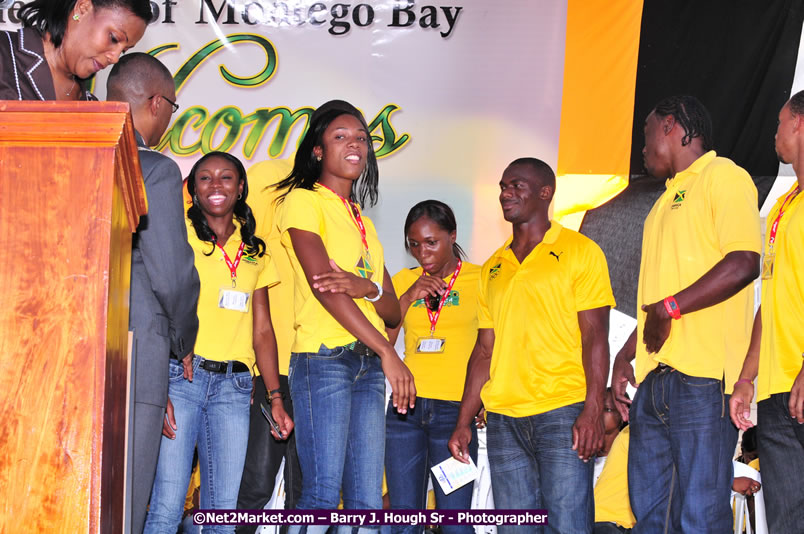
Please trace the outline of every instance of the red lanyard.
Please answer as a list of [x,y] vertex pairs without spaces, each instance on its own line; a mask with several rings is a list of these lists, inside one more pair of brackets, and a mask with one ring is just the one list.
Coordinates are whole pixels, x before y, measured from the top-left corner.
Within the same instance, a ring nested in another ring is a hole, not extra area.
[[430,335],[433,335],[442,309],[454,285],[462,267],[462,262],[459,258],[458,260],[456,268],[452,275],[447,287],[439,302],[439,305],[437,311],[433,312],[427,307],[425,306],[431,324]]
[[330,188],[319,182],[318,185],[328,190],[337,196],[343,203],[350,215],[351,220],[355,223],[360,233],[363,245],[366,252],[369,249],[366,236],[366,231],[358,206],[340,195]]
[[769,234],[768,243],[770,247],[773,247],[775,242],[779,223],[785,211],[785,208],[788,207],[788,200],[792,201],[793,198],[798,194],[799,190],[798,186],[786,196],[781,206],[778,214],[771,227]]
[[227,266],[230,270],[232,283],[232,288],[236,287],[236,275],[237,269],[241,259],[244,249],[245,243],[241,241],[238,251],[234,260],[234,262],[231,261],[223,247],[219,244],[216,243],[218,247],[222,253]]

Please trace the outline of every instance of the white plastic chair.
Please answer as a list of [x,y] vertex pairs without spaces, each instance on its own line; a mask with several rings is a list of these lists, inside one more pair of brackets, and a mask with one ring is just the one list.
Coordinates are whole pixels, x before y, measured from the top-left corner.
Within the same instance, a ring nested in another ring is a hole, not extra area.
[[[748,511],[746,497],[734,491],[731,492],[731,503],[734,514],[734,534],[768,534],[764,502],[764,492],[762,488],[754,494],[754,515],[756,531],[752,531],[748,517]],[[760,472],[741,462],[733,461],[734,477],[747,477],[760,483],[762,483]]]

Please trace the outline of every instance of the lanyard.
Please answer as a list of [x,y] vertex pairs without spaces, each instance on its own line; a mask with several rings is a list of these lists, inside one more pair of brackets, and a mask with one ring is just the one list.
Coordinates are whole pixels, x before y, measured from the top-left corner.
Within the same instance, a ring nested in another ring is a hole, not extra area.
[[799,190],[798,186],[786,196],[781,206],[778,214],[771,227],[769,234],[768,243],[770,248],[772,249],[775,243],[778,227],[778,226],[786,208],[789,207],[788,201],[792,202],[792,199],[798,194]]
[[435,331],[436,325],[443,307],[453,287],[462,267],[462,261],[458,258],[457,267],[452,275],[447,287],[439,302],[438,309],[434,312],[425,306],[431,326],[430,335],[432,337]]
[[369,249],[366,236],[366,230],[358,206],[340,195],[330,188],[319,182],[318,185],[328,190],[337,196],[343,203],[350,215],[350,219],[355,223],[360,233],[363,246],[366,252]]
[[229,269],[231,274],[232,286],[234,289],[236,286],[236,272],[242,256],[245,244],[242,241],[237,253],[233,262],[231,261],[223,247],[216,243],[218,247],[221,251],[226,264]]

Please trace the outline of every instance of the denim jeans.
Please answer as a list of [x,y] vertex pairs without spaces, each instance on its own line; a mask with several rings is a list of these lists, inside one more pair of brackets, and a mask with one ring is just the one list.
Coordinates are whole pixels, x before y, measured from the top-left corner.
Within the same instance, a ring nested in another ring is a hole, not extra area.
[[[156,475],[144,530],[145,534],[174,534],[181,521],[185,498],[190,480],[194,450],[197,445],[201,475],[200,507],[204,509],[235,509],[246,451],[249,425],[249,409],[252,380],[249,372],[225,373],[210,372],[198,367],[204,359],[195,355],[193,363],[193,382],[184,379],[182,366],[178,361],[170,360],[169,396],[173,405],[176,424],[175,440],[162,437]],[[225,533],[234,532],[234,526],[204,526],[204,532]]]
[[[460,406],[459,402],[422,398],[416,399],[416,406],[406,414],[400,414],[389,402],[386,419],[385,466],[391,509],[426,509],[426,504],[428,481],[431,477],[431,467],[451,457],[447,444],[455,427]],[[474,484],[468,484],[446,495],[433,477],[437,509],[470,509]],[[442,534],[472,534],[474,530],[470,525],[456,526],[442,525]],[[392,526],[393,534],[412,534],[423,531],[424,525]],[[476,463],[478,446],[476,426],[472,423],[472,440],[470,444],[470,455]]]
[[791,418],[788,407],[790,392],[776,394],[758,403],[758,423],[757,427],[758,445],[758,452],[761,459],[761,472],[769,533],[804,533],[804,491],[801,486],[804,479],[804,426]]
[[629,493],[633,512],[637,522],[632,532],[650,534],[672,532],[721,534],[733,530],[729,500],[733,476],[732,457],[735,450],[738,432],[729,417],[729,396],[724,394],[722,380],[689,376],[668,367],[652,371],[639,386],[630,410],[631,427],[628,466]]
[[594,520],[593,481],[594,460],[583,462],[572,448],[572,426],[584,407],[582,402],[562,407],[538,415],[516,418],[494,413],[487,413],[487,437],[490,471],[495,509],[546,509],[548,513],[548,526],[497,526],[498,534],[533,533],[591,534]]
[[[337,508],[342,493],[344,509],[381,509],[385,429],[384,420],[385,394],[385,379],[379,357],[359,355],[343,347],[327,348],[322,345],[318,353],[294,353],[291,357],[289,372],[289,383],[294,406],[297,451],[302,472],[302,492],[296,508],[305,510]],[[289,529],[290,534],[306,530],[311,533],[327,531],[325,526],[293,527]],[[340,526],[338,532],[351,532],[352,527]]]

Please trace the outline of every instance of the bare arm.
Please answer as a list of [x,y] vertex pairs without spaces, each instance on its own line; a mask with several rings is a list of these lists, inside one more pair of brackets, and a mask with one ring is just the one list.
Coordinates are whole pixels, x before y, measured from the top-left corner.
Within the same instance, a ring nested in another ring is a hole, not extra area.
[[609,368],[608,329],[610,306],[603,307],[577,312],[582,341],[582,359],[586,383],[586,396],[583,409],[573,425],[573,450],[577,451],[579,458],[586,461],[603,447],[604,428],[602,419],[604,398]]
[[[280,386],[279,379],[277,345],[270,315],[269,300],[267,287],[255,290],[252,303],[253,311],[253,346],[255,351],[257,366],[267,391],[278,390]],[[282,432],[282,436],[276,435],[275,431],[271,431],[276,439],[287,439],[294,426],[292,419],[285,411],[280,393],[274,393],[272,397],[270,407],[274,418]]]
[[[759,276],[759,254],[749,251],[735,251],[728,254],[695,282],[674,296],[682,314],[687,314],[719,304],[737,293]],[[652,304],[642,306],[642,310],[648,312],[642,337],[649,353],[659,352],[670,333],[671,320],[662,300]]]
[[474,418],[481,408],[480,392],[483,386],[490,379],[490,365],[495,339],[494,330],[490,328],[478,329],[477,341],[467,364],[467,373],[458,418],[455,429],[448,443],[448,447],[453,457],[464,463],[468,463],[469,454],[468,447],[471,440],[471,425]]
[[[349,295],[338,292],[313,290],[313,294],[326,310],[349,332],[369,347],[381,358],[383,370],[391,385],[394,406],[402,413],[406,413],[408,407],[413,408],[415,401],[415,388],[412,375],[396,353],[393,347],[377,329],[366,318]],[[314,286],[315,276],[331,271],[330,260],[323,242],[318,234],[294,228],[288,230],[294,251],[300,263],[310,287]]]
[[400,323],[397,327],[387,329],[390,341],[393,345],[398,337],[404,319],[410,307],[416,300],[424,298],[427,294],[437,295],[441,295],[446,285],[442,279],[434,276],[421,275],[408,290],[399,297],[399,305],[401,314]]
[[[321,293],[329,292],[346,294],[352,298],[376,298],[378,294],[378,289],[371,280],[360,277],[350,272],[342,270],[334,261],[330,259],[330,271],[314,275],[311,287]],[[400,326],[401,320],[399,305],[388,270],[384,268],[383,285],[383,296],[372,304],[388,328],[396,328]]]
[[754,425],[750,420],[750,404],[754,394],[754,386],[753,382],[757,375],[761,342],[762,325],[760,308],[755,315],[750,343],[738,380],[734,387],[729,404],[731,419],[739,429],[746,430]]
[[630,383],[633,387],[637,387],[633,367],[631,363],[635,357],[637,333],[636,327],[616,356],[613,367],[611,385],[616,407],[624,421],[629,421],[629,408],[631,401],[626,395],[627,384]]

